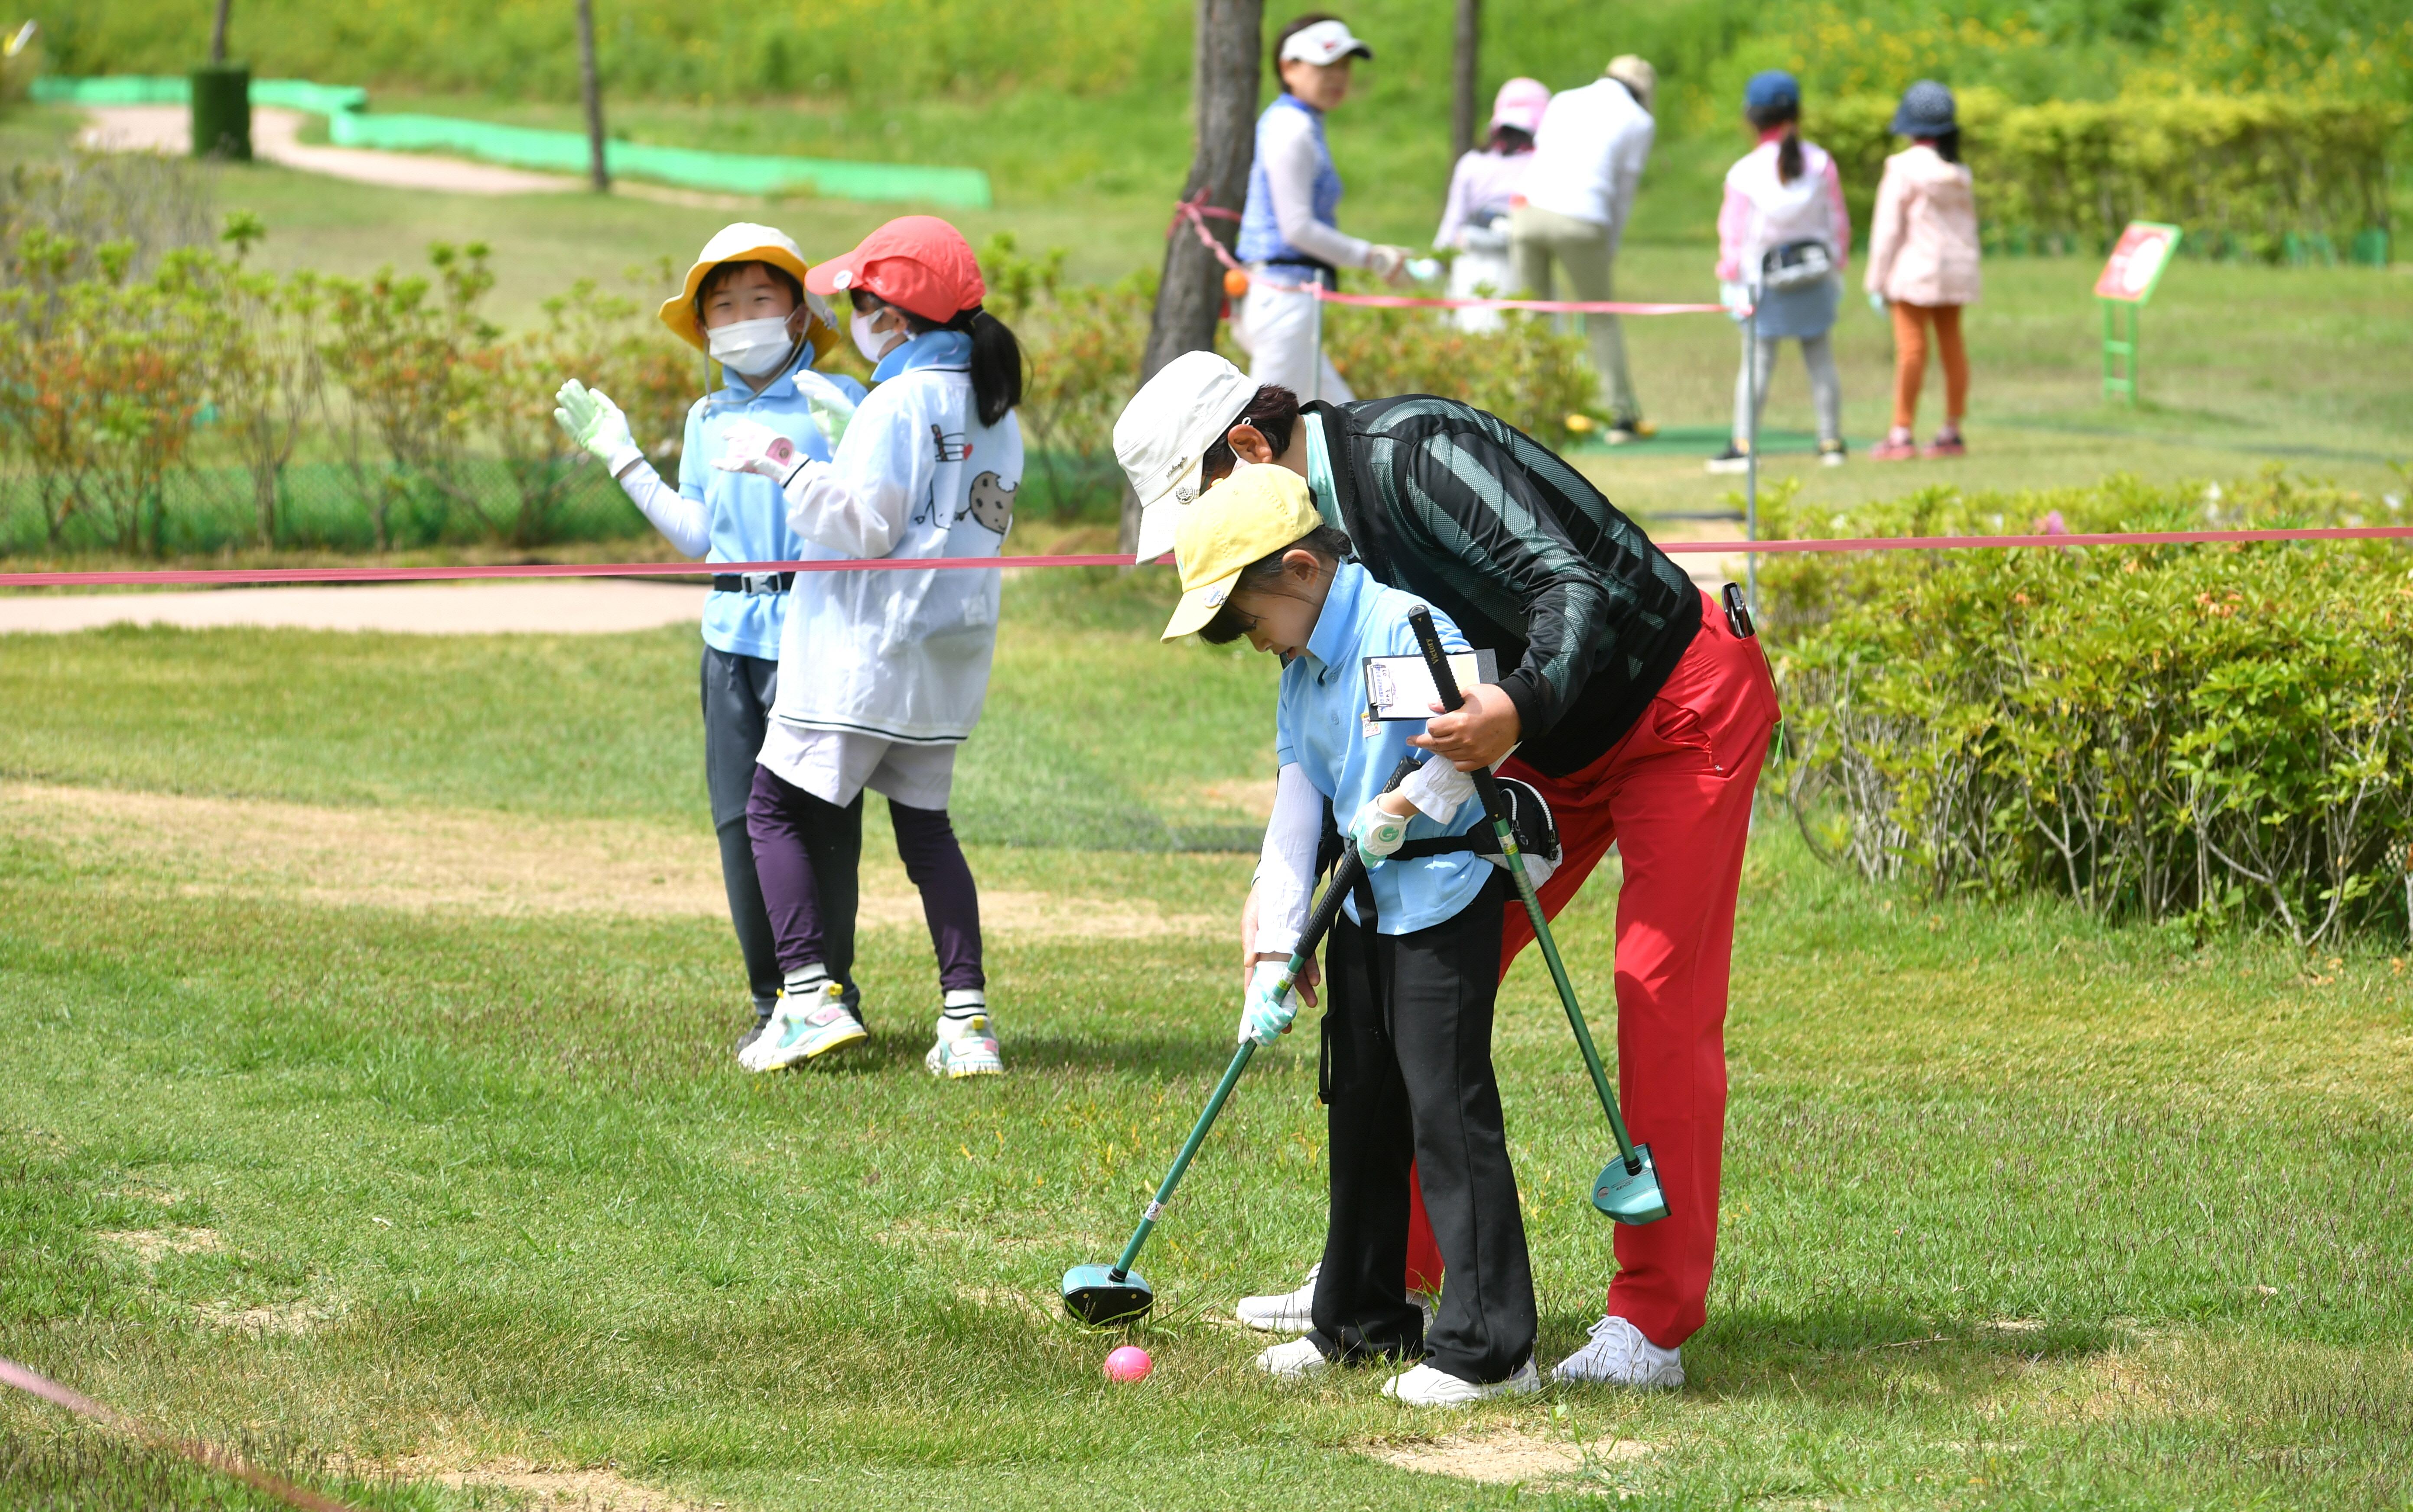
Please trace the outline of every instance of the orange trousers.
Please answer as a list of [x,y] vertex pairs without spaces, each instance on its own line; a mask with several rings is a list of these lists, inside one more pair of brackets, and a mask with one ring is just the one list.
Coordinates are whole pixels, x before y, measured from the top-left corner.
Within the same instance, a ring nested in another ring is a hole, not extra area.
[[1920,306],[1896,301],[1889,306],[1897,349],[1897,365],[1893,426],[1902,430],[1912,429],[1923,385],[1928,355],[1928,327],[1932,325],[1944,375],[1947,426],[1957,427],[1965,415],[1970,373],[1961,329],[1961,305]]
[[[1705,595],[1702,629],[1634,729],[1593,764],[1566,777],[1546,777],[1512,758],[1501,771],[1535,785],[1550,806],[1561,833],[1563,862],[1539,892],[1546,915],[1554,918],[1615,842],[1625,869],[1616,921],[1615,960],[1619,1099],[1634,1139],[1650,1144],[1671,1215],[1646,1226],[1615,1226],[1613,1243],[1619,1266],[1606,1305],[1663,1347],[1677,1347],[1702,1326],[1715,1255],[1727,1079],[1723,1037],[1738,889],[1757,778],[1779,711],[1760,643],[1734,638],[1719,607]],[[1443,1270],[1418,1193],[1413,1192],[1407,1284],[1432,1290]],[[1504,919],[1501,975],[1533,936],[1522,904],[1511,902]],[[1603,1160],[1613,1147],[1604,1120],[1587,1130]],[[1568,1043],[1569,1075],[1583,1074]]]

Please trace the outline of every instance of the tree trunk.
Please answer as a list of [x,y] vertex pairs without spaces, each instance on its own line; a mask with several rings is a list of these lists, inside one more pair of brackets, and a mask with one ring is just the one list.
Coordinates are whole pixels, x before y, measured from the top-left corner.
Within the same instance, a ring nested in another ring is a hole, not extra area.
[[590,173],[595,191],[608,194],[611,183],[606,162],[605,136],[593,27],[592,0],[578,0],[577,9],[582,82],[590,150]]
[[214,67],[224,66],[226,58],[226,42],[229,18],[230,0],[216,0],[208,62]]
[[[1205,191],[1205,203],[1236,213],[1244,203],[1252,158],[1261,67],[1263,0],[1196,0],[1193,77],[1194,157],[1182,196],[1187,200]],[[1212,347],[1223,297],[1221,264],[1198,241],[1186,218],[1177,224],[1168,239],[1161,285],[1139,374],[1143,383],[1181,353]],[[1125,486],[1121,515],[1121,550],[1135,549],[1140,515],[1136,496]],[[1237,222],[1209,217],[1206,227],[1227,249],[1236,241]]]
[[1453,64],[1452,160],[1474,148],[1480,117],[1479,84],[1480,0],[1457,0]]

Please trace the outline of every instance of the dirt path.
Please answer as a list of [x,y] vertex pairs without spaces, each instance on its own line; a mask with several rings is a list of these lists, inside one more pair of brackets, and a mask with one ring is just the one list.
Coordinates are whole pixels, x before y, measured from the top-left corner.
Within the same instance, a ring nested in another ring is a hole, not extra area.
[[[156,869],[155,882],[186,896],[275,897],[325,905],[504,914],[583,914],[630,917],[720,917],[726,908],[716,849],[708,834],[635,821],[552,819],[452,810],[365,809],[25,784],[0,784],[0,832],[59,845],[70,855],[119,866],[136,855]],[[984,929],[996,933],[1055,938],[1130,938],[1224,933],[1229,921],[1219,917],[1167,914],[1145,903],[984,888],[981,898]],[[923,929],[920,901],[895,858],[866,851],[860,918],[866,928]]]
[[[253,145],[256,157],[298,169],[384,186],[484,195],[572,192],[585,187],[583,180],[569,176],[540,173],[447,156],[303,144],[299,139],[306,116],[304,111],[259,106],[253,110]],[[157,151],[182,156],[190,151],[189,109],[180,105],[96,107],[86,111],[93,121],[79,137],[80,145],[106,151]]]
[[0,596],[0,632],[74,632],[122,623],[207,628],[235,625],[422,634],[567,634],[618,633],[700,621],[704,595],[703,587],[620,580],[577,580],[448,583],[274,587],[177,592]]

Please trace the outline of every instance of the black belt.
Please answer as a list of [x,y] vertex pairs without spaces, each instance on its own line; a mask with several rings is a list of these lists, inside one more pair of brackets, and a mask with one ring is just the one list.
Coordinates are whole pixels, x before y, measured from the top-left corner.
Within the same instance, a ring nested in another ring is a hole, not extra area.
[[1319,259],[1301,257],[1283,258],[1267,259],[1264,265],[1270,268],[1293,268],[1308,270],[1327,288],[1338,289],[1339,271],[1335,265]]
[[711,580],[712,589],[717,592],[756,595],[785,592],[792,587],[795,574],[789,572],[748,574],[715,574]]

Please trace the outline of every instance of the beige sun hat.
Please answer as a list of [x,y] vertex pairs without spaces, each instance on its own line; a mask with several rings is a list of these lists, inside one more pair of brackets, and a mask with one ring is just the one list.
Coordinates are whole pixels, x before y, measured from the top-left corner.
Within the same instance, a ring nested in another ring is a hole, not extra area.
[[[701,351],[710,350],[695,311],[696,297],[706,277],[717,268],[727,263],[759,261],[791,273],[802,289],[810,267],[792,239],[773,228],[754,223],[735,223],[722,228],[708,241],[686,274],[681,294],[663,302],[658,311],[662,323],[676,336]],[[808,315],[805,334],[818,357],[826,357],[842,339],[829,305],[819,296],[807,293],[804,297]]]
[[1613,58],[1604,70],[1605,76],[1624,84],[1636,96],[1638,102],[1647,112],[1654,110],[1656,81],[1655,67],[1637,54],[1623,54]]

